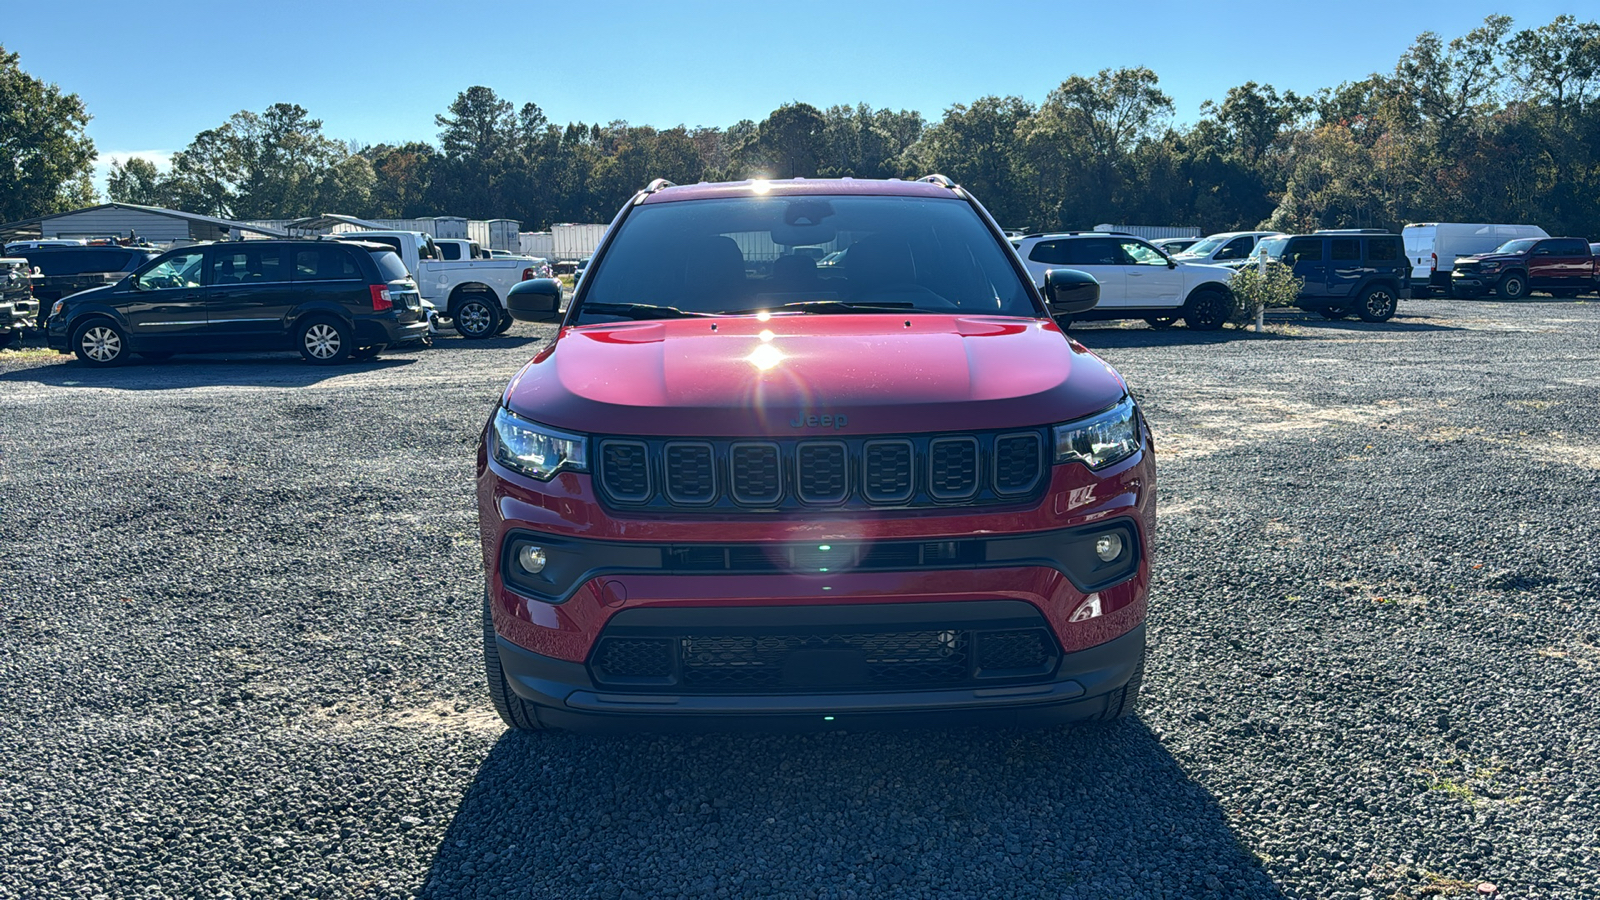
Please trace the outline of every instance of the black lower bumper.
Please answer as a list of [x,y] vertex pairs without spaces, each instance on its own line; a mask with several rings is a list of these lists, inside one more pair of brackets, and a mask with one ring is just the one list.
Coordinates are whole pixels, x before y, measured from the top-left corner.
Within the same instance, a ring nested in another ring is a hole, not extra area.
[[356,319],[356,339],[359,344],[366,345],[381,344],[391,346],[424,340],[430,335],[430,326],[425,318],[412,322],[401,322],[396,319],[382,318]]
[[995,727],[1056,725],[1098,718],[1106,712],[1111,694],[1126,685],[1144,659],[1146,630],[1142,623],[1124,635],[1094,647],[1062,655],[1051,678],[1030,684],[950,689],[836,693],[708,694],[637,692],[596,686],[586,665],[541,656],[499,637],[497,643],[501,665],[513,693],[535,705],[540,723],[560,729],[584,731],[686,730],[690,731],[872,729],[980,724]]

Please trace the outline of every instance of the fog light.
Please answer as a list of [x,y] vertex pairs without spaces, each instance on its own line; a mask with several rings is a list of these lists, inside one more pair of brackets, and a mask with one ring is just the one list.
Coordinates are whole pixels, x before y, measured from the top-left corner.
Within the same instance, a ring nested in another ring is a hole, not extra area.
[[1074,623],[1088,620],[1103,615],[1102,604],[1099,593],[1093,593],[1071,614],[1069,621]]
[[519,567],[528,574],[537,575],[545,568],[547,561],[546,554],[543,548],[532,545],[524,545],[518,551],[516,558]]
[[1095,553],[1102,562],[1110,562],[1116,560],[1122,555],[1124,543],[1120,534],[1114,532],[1101,535],[1095,542]]

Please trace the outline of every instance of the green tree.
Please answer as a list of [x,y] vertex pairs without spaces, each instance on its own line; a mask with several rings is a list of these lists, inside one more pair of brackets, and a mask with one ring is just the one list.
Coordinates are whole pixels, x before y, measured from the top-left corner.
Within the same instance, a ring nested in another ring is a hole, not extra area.
[[758,145],[767,170],[764,174],[769,178],[784,179],[799,177],[815,177],[826,155],[825,134],[827,123],[822,113],[814,106],[798,102],[783,105],[776,109],[758,127]]
[[97,154],[94,144],[84,132],[90,118],[80,98],[31,76],[20,68],[18,55],[0,47],[0,221],[11,221],[60,211],[92,203],[95,195],[90,179]]
[[110,201],[155,206],[168,206],[171,202],[170,196],[171,186],[151,161],[138,157],[131,157],[124,162],[112,162],[108,179],[108,193]]

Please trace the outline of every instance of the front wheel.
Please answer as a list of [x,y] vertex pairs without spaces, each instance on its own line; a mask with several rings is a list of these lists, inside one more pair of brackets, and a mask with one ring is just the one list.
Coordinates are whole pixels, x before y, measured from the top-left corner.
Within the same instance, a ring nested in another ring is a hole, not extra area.
[[108,319],[93,319],[81,325],[75,330],[72,345],[75,353],[82,362],[93,367],[108,367],[120,365],[127,361],[129,354],[126,336],[120,327]]
[[1512,272],[1502,277],[1498,284],[1496,289],[1502,298],[1510,300],[1520,300],[1528,294],[1527,280],[1519,273]]
[[303,357],[309,362],[316,365],[332,365],[342,362],[349,357],[353,350],[353,338],[350,327],[335,319],[314,319],[299,327],[297,345]]
[[1187,327],[1193,330],[1212,331],[1220,329],[1226,322],[1231,312],[1228,298],[1219,291],[1203,290],[1192,295],[1185,306],[1183,318]]
[[1386,286],[1374,285],[1365,291],[1357,308],[1358,315],[1364,322],[1377,323],[1388,321],[1396,313],[1397,299],[1395,292]]
[[493,300],[482,294],[473,294],[459,302],[453,317],[454,327],[463,338],[472,339],[483,339],[494,335],[500,323],[500,312]]
[[535,707],[515,694],[510,688],[501,663],[489,599],[486,592],[483,605],[484,651],[485,671],[491,703],[503,722],[511,728],[523,731],[540,731],[544,729],[538,720]]

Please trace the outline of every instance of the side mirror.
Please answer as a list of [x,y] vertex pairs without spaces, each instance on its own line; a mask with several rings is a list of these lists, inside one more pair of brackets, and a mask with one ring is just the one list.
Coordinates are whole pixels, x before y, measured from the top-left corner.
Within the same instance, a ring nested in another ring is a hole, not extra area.
[[562,291],[559,281],[551,278],[536,278],[518,283],[511,288],[506,299],[507,308],[514,319],[525,322],[557,322],[561,319],[560,306]]
[[1169,269],[1175,269],[1177,266],[1177,262],[1169,254],[1166,258],[1166,264]]
[[1096,306],[1100,297],[1100,286],[1093,276],[1083,271],[1072,269],[1050,269],[1045,274],[1045,298],[1053,315],[1077,315],[1087,312]]

